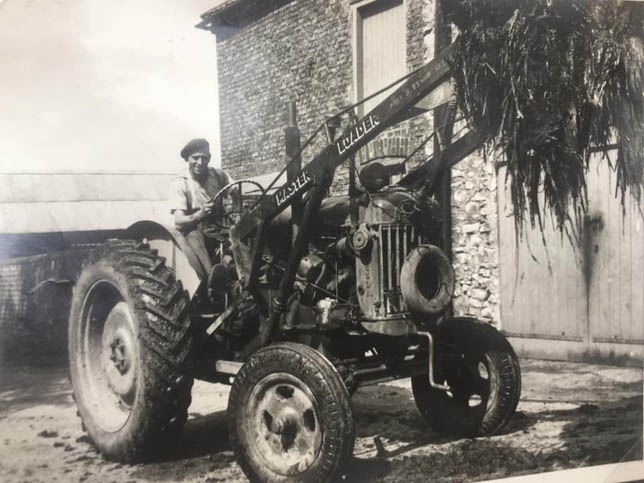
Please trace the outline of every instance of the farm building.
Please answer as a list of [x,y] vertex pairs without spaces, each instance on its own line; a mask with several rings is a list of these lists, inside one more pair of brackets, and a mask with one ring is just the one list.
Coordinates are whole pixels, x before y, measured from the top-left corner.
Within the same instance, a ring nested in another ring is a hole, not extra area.
[[[0,166],[0,358],[61,354],[65,347],[68,298],[75,275],[88,247],[109,237],[117,236],[135,220],[169,216],[164,205],[170,180],[184,166],[178,150],[190,138],[200,136],[212,138],[216,125],[215,65],[204,66],[202,58],[215,55],[211,34],[193,28],[201,13],[211,5],[208,0],[184,2],[129,1],[118,8],[101,2],[46,2],[36,6],[26,2],[0,2],[0,34],[3,52],[0,60],[2,103],[0,135],[3,151]],[[193,76],[192,70],[199,67],[202,77]]]
[[[582,233],[572,242],[561,236],[546,222],[543,244],[541,231],[526,229],[522,239],[516,239],[513,218],[504,187],[503,162],[477,152],[456,165],[441,182],[440,200],[444,207],[444,242],[453,260],[457,278],[455,314],[477,316],[501,327],[521,354],[575,360],[641,360],[644,343],[644,224],[639,208],[627,200],[625,214],[614,195],[615,177],[604,162],[594,159],[588,175],[589,210]],[[226,0],[204,13],[200,27],[216,34],[219,92],[222,163],[236,179],[280,171],[284,164],[284,136],[289,102],[296,102],[302,142],[333,114],[377,91],[432,59],[436,49],[449,41],[449,33],[433,0],[270,0]],[[410,166],[430,157],[434,144],[430,141],[418,152],[414,151],[441,122],[440,113],[427,112],[384,133],[358,155],[359,163],[389,158],[391,163],[411,155]],[[333,190],[337,195],[347,189],[347,168],[336,171]],[[319,135],[303,153],[304,164],[328,141]],[[356,108],[358,118],[365,114],[391,91],[377,95]]]
[[90,248],[105,239],[123,236],[126,228],[138,221],[149,219],[169,222],[170,218],[167,200],[168,186],[174,174],[96,173],[52,173],[40,174],[0,174],[0,359],[23,356],[57,356],[66,352],[66,335],[72,285]]
[[[440,181],[444,224],[442,237],[454,264],[457,278],[454,314],[479,317],[502,328],[522,354],[562,359],[627,361],[641,359],[644,343],[644,222],[638,207],[628,200],[625,214],[615,196],[615,175],[597,158],[588,175],[589,211],[582,234],[572,244],[546,223],[545,246],[540,232],[527,230],[521,240],[516,239],[512,214],[504,188],[503,161],[476,152],[457,165]],[[224,0],[203,14],[199,27],[216,34],[222,164],[235,178],[256,177],[267,183],[284,165],[284,129],[288,122],[288,106],[294,101],[303,142],[326,120],[340,110],[367,97],[429,61],[450,36],[432,0],[262,0]],[[64,348],[69,292],[87,249],[107,238],[121,236],[129,225],[143,218],[169,222],[166,197],[172,174],[112,173],[0,174],[0,358],[21,352],[60,353]],[[425,113],[391,128],[358,153],[359,167],[374,159],[393,164],[410,156],[406,170],[431,156],[435,140],[427,142],[434,127],[442,124],[441,113],[428,110],[424,105]],[[346,193],[348,172],[345,166],[336,172],[333,194]],[[304,164],[329,141],[320,134],[303,153]],[[356,115],[361,117],[388,94],[391,88],[356,107]],[[456,136],[465,127],[456,123]]]

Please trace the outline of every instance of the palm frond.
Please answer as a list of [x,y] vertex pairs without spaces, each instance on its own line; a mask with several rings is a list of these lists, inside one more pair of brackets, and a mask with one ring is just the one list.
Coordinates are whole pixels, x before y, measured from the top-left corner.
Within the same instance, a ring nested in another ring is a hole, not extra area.
[[535,226],[544,212],[552,212],[561,233],[572,212],[581,216],[586,212],[586,177],[591,148],[606,150],[609,145],[618,144],[618,154],[613,167],[617,174],[617,188],[623,204],[627,190],[639,202],[644,181],[644,44],[642,8],[620,6],[610,0],[456,0],[448,3],[446,10],[448,17],[459,30],[451,66],[456,85],[456,95],[459,106],[474,129],[506,158],[508,183],[517,229],[520,233],[526,218]]

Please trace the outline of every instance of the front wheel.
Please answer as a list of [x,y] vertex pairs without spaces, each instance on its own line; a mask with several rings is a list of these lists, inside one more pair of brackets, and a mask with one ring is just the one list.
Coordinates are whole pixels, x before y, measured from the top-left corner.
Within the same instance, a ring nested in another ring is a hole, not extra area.
[[227,414],[231,445],[242,468],[251,481],[273,482],[286,481],[325,482],[330,480],[352,454],[355,436],[350,397],[344,384],[334,367],[322,354],[304,345],[292,343],[281,343],[259,350],[248,359],[234,380],[230,393]]
[[519,401],[521,386],[521,378],[518,360],[510,344],[502,334],[489,325],[474,319],[456,318],[445,322],[435,334],[435,381],[450,386],[449,392],[430,387],[427,374],[412,376],[412,390],[417,407],[432,428],[445,435],[456,436],[478,436],[495,434],[505,426],[513,414]]

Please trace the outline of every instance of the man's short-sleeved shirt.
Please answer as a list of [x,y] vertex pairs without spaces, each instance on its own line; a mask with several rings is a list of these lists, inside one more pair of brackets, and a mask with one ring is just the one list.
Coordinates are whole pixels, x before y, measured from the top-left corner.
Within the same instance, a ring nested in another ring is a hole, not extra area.
[[225,171],[209,167],[207,178],[201,183],[197,182],[191,175],[187,166],[173,181],[171,187],[171,214],[178,210],[182,210],[188,215],[197,211],[218,193],[223,187],[232,182],[231,178]]

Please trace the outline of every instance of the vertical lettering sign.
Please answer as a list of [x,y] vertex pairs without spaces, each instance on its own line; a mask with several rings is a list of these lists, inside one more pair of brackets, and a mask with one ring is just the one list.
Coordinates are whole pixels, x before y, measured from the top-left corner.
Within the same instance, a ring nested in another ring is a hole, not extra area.
[[306,188],[311,184],[312,180],[306,171],[302,171],[291,183],[284,187],[279,189],[275,195],[276,202],[278,207],[282,206],[285,203],[294,196]]
[[339,155],[343,154],[363,138],[377,126],[380,124],[380,120],[374,115],[370,114],[367,118],[353,127],[349,133],[337,141],[336,145]]

